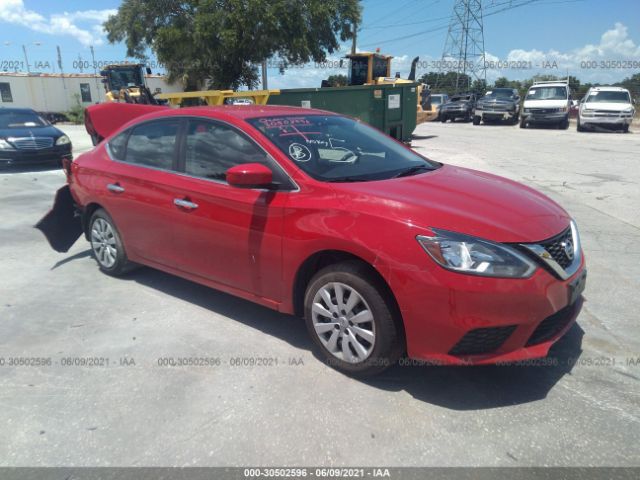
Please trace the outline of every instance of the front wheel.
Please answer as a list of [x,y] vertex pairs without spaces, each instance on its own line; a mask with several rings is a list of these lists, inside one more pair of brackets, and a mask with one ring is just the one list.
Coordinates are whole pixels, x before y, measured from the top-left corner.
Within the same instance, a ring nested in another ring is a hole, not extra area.
[[442,123],[446,123],[447,119],[447,117],[445,116],[441,116],[440,120]]
[[329,365],[344,373],[361,376],[371,375],[379,372],[396,362],[403,350],[404,344],[392,302],[384,287],[377,281],[368,267],[358,262],[346,262],[325,267],[315,275],[308,286],[305,297],[305,319],[308,331],[319,351]]
[[520,120],[520,125],[519,123],[520,128],[525,128],[527,127],[527,123],[525,118],[523,116]]
[[569,121],[570,120],[566,119],[562,121],[561,121],[559,125],[559,128],[563,130],[565,130],[569,128]]
[[474,116],[473,119],[473,125],[480,125],[481,119],[481,117],[479,116]]
[[578,116],[577,122],[577,126],[576,128],[578,132],[584,132],[585,130],[580,121],[580,119]]
[[624,124],[622,128],[622,130],[624,133],[628,133],[629,131],[629,124]]

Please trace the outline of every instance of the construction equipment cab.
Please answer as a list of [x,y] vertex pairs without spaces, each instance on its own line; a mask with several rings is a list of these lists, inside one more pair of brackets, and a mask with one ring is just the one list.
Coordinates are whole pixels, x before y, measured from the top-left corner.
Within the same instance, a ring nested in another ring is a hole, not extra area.
[[[144,74],[144,64],[113,64],[105,67],[100,73],[103,78],[102,81],[105,87],[105,98],[107,102],[135,103],[142,104],[159,104],[147,87]],[[146,71],[149,75],[152,71],[147,67]]]
[[387,55],[383,55],[377,52],[360,52],[355,54],[345,55],[350,61],[350,67],[348,79],[348,85],[352,86],[395,83],[415,83],[415,68],[418,60],[418,56],[413,60],[410,73],[408,79],[401,79],[397,73],[395,77],[391,77],[391,61],[393,56]]
[[540,124],[555,125],[563,130],[569,128],[569,113],[571,105],[571,92],[569,86],[568,81],[546,81],[544,82],[535,82],[529,89],[525,98],[520,123],[520,128],[525,128],[530,125]]

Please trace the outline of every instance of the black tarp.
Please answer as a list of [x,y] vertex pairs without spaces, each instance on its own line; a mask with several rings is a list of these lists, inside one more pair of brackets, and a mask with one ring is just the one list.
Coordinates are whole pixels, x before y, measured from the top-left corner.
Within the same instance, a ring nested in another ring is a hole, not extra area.
[[58,252],[67,252],[71,247],[83,233],[80,217],[76,215],[76,211],[73,199],[68,184],[56,191],[54,204],[53,208],[34,226],[42,232],[53,249]]

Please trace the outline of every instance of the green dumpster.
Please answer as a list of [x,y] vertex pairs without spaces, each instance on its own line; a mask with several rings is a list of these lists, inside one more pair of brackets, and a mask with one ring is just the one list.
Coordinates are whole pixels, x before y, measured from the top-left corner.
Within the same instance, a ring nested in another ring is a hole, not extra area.
[[368,85],[324,88],[290,89],[280,90],[279,94],[269,96],[267,104],[297,106],[321,109],[352,116],[361,120],[401,141],[408,142],[416,126],[417,112],[417,83],[398,83],[394,84]]

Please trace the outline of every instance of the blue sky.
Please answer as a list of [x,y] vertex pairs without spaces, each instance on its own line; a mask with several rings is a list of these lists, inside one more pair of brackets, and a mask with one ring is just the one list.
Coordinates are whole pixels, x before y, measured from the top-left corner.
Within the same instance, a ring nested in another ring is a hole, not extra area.
[[[484,0],[485,49],[488,59],[530,61],[536,65],[555,61],[556,68],[525,70],[493,69],[488,74],[489,80],[503,74],[511,78],[525,78],[537,73],[564,74],[568,69],[570,73],[586,80],[605,82],[619,80],[640,70],[626,68],[584,69],[584,60],[604,61],[625,60],[640,62],[640,0],[534,0],[521,7],[500,11],[513,4],[527,3],[527,0]],[[61,2],[38,0],[0,0],[0,70],[24,69],[25,60],[22,45],[26,48],[32,71],[58,72],[56,46],[60,46],[65,72],[80,71],[80,67],[91,61],[90,45],[94,46],[96,62],[104,62],[126,60],[124,45],[109,45],[101,29],[101,22],[118,7],[119,2],[110,0],[89,2],[76,0]],[[359,32],[358,47],[364,50],[374,50],[377,46],[385,53],[395,56],[393,69],[407,75],[410,60],[416,55],[427,62],[441,57],[454,0],[365,0],[363,21]],[[346,73],[345,70],[320,68],[311,64],[279,75],[275,69],[270,71],[270,88],[319,86],[320,80],[332,73]],[[337,52],[330,58],[337,60],[349,50],[346,44],[341,52]],[[419,74],[430,69],[426,62]]]

